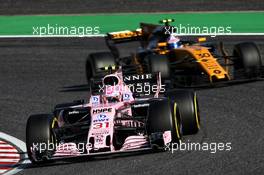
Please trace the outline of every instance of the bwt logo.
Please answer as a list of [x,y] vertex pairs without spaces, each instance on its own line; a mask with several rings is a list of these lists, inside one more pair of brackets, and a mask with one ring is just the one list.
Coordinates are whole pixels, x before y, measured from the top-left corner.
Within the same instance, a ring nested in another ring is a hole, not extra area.
[[98,115],[98,119],[105,119],[106,117],[107,116],[103,114],[99,114],[101,115]]
[[100,122],[109,121],[109,117],[108,119],[107,115],[103,114],[101,114],[97,116],[95,121],[94,119],[93,122]]
[[123,96],[123,100],[129,100],[130,98],[130,94],[124,94]]
[[108,115],[101,114],[97,116],[97,119],[100,120],[104,120],[107,116]]
[[112,112],[112,108],[103,108],[99,109],[93,109],[92,112],[93,114],[102,113],[108,112]]
[[92,100],[95,102],[99,102],[99,98],[94,96],[93,98],[92,96]]

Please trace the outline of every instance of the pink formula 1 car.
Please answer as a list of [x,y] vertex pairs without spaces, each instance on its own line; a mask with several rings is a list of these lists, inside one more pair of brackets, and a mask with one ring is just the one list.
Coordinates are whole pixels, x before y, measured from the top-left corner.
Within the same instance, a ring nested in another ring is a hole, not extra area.
[[[134,75],[129,77],[123,77],[122,72],[119,70],[114,73],[108,75],[104,77],[101,83],[97,84],[99,88],[97,92],[92,91],[89,102],[85,103],[83,100],[57,105],[51,114],[31,115],[27,121],[26,136],[26,142],[28,155],[32,162],[39,163],[49,160],[61,158],[92,155],[127,152],[152,149],[163,149],[169,144],[173,142],[180,142],[182,135],[195,134],[199,131],[200,125],[200,121],[198,105],[196,94],[191,91],[181,90],[165,93],[163,87],[160,74],[154,75],[149,74],[145,75]],[[151,93],[145,94],[146,90],[145,86],[148,86],[148,90],[151,89]],[[156,84],[150,83],[145,81],[155,79]],[[144,90],[144,92],[136,92],[134,91]],[[145,95],[134,95],[140,93]],[[134,79],[135,83],[131,83]]]

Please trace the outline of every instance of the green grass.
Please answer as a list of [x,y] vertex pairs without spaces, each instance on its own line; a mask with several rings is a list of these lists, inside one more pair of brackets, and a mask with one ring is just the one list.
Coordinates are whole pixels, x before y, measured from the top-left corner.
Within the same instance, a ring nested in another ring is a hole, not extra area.
[[169,18],[174,18],[176,26],[180,24],[185,26],[212,27],[212,26],[217,27],[231,27],[232,33],[264,33],[264,12],[244,12],[240,13],[230,12],[226,12],[224,13],[184,13],[162,14],[151,13],[147,14],[116,14],[80,15],[75,15],[63,16],[59,15],[35,16],[0,16],[0,35],[32,35],[33,31],[33,27],[41,27],[49,25],[56,26],[54,25],[61,26],[72,27],[89,26],[94,27],[98,26],[100,29],[100,34],[103,34],[107,32],[123,30],[128,29],[132,30],[139,27],[139,22],[155,23],[157,24],[160,19]]

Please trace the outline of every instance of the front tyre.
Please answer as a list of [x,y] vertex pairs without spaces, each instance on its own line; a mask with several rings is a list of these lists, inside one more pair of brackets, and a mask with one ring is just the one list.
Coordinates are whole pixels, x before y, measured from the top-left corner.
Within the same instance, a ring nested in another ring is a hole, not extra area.
[[[179,142],[182,136],[182,130],[181,119],[178,106],[175,102],[172,106],[170,101],[167,99],[163,99],[161,100],[154,101],[150,103],[148,116],[147,123],[147,131],[151,139],[152,143],[153,144],[158,146],[159,147],[163,147],[164,143],[161,135],[166,131],[169,131],[171,134],[171,142]],[[155,136],[160,136],[159,139],[157,139],[153,141],[153,137],[157,137]]]
[[170,100],[174,101],[178,104],[181,117],[182,125],[182,129],[183,135],[189,135],[196,134],[200,129],[200,121],[199,106],[197,96],[193,91],[182,90],[178,90],[170,93],[166,94]]
[[53,132],[52,133],[52,128],[56,126],[54,125],[56,124],[54,119],[51,115],[47,114],[40,114],[38,115],[32,115],[28,118],[26,128],[26,144],[28,156],[30,160],[34,163],[39,163],[48,161],[51,158],[55,151],[56,145],[56,138]]
[[236,45],[235,45],[233,53],[234,57],[235,57],[233,61],[234,63],[235,75],[239,70],[243,70],[244,71],[246,76],[250,78],[257,77],[259,73],[260,69],[260,68],[264,63],[262,63],[260,52],[255,43],[249,42],[245,42],[247,43],[240,43]]
[[102,77],[107,74],[107,71],[101,70],[103,68],[111,66],[115,66],[116,65],[114,56],[113,56],[111,52],[102,52],[98,53],[94,53],[90,54],[86,61],[86,77],[88,82],[90,82],[91,78],[96,77]]
[[152,74],[160,72],[161,74],[162,79],[170,79],[170,69],[169,60],[167,56],[165,55],[148,55],[147,58],[149,61],[149,65],[150,73],[152,73]]

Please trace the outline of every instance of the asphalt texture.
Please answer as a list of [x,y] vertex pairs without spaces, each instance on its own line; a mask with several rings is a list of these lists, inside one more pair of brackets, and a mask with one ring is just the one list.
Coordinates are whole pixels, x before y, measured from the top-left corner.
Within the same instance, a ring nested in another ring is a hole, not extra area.
[[[264,82],[255,82],[253,83],[220,88],[201,90],[197,92],[199,100],[202,128],[198,135],[185,137],[184,142],[204,143],[231,143],[232,150],[228,151],[218,151],[214,154],[209,151],[177,151],[173,153],[169,152],[140,154],[136,155],[108,157],[89,159],[75,159],[68,161],[59,161],[52,164],[37,166],[28,165],[27,169],[23,170],[18,174],[36,174],[40,175],[55,174],[149,174],[264,174],[264,118],[263,114]],[[57,38],[43,39],[0,39],[0,130],[25,141],[25,130],[27,117],[32,114],[50,112],[56,103],[70,102],[77,99],[87,99],[89,92],[85,88],[86,84],[85,71],[85,61],[88,53],[106,50],[103,38]],[[263,57],[264,44],[263,37],[228,37],[220,38],[216,37],[211,40],[225,40],[229,51],[232,45],[240,41],[256,41],[261,51]],[[66,92],[61,92],[71,85],[79,88]],[[124,50],[129,54],[130,48],[125,46]]]
[[0,0],[0,15],[33,14],[72,14],[95,13],[109,13],[132,12],[158,12],[193,11],[234,11],[249,10],[264,11],[264,0],[228,0],[224,1],[216,0],[190,0],[186,1],[178,0],[152,0],[154,1],[146,0],[135,1],[131,0],[85,0],[87,1],[81,0],[36,0]]

